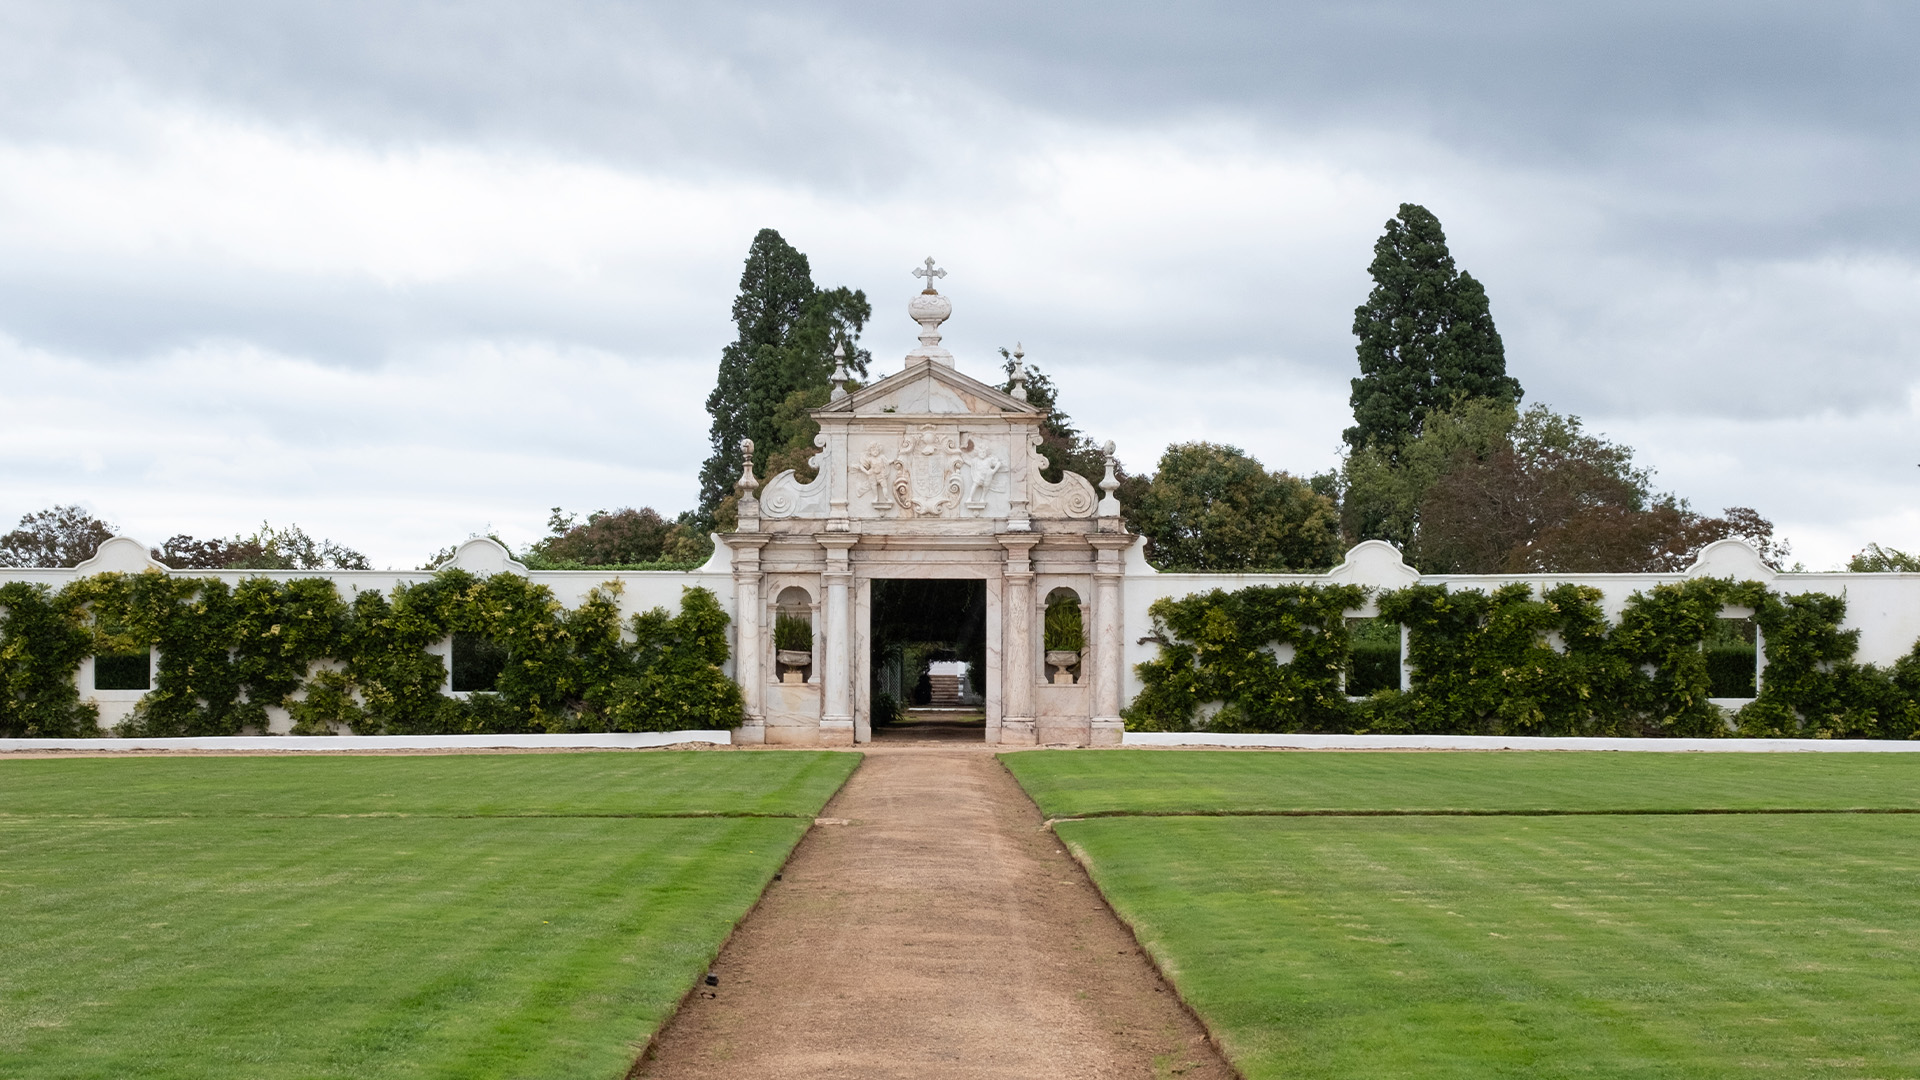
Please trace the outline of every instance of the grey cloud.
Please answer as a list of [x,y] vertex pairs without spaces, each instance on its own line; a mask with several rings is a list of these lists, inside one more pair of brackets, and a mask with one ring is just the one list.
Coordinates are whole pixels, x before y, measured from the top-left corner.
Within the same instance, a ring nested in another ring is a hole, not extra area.
[[[1109,292],[1049,283],[990,297],[974,292],[996,269],[957,266],[955,342],[973,364],[1020,336],[1042,360],[1136,384],[1204,375],[1230,387],[1248,363],[1303,373],[1323,400],[1352,374],[1351,308],[1365,296],[1368,245],[1399,197],[1430,203],[1447,223],[1463,266],[1488,283],[1513,368],[1535,399],[1594,416],[1763,418],[1868,412],[1915,381],[1912,268],[1920,256],[1918,7],[1867,3],[1377,4],[631,4],[597,0],[285,3],[0,0],[0,140],[57,147],[130,138],[113,126],[131,102],[174,105],[330,143],[400,149],[422,144],[532,151],[654,177],[749,177],[819,196],[816,224],[859,223],[856,210],[928,184],[954,193],[885,217],[906,245],[960,217],[970,230],[1018,240],[1016,227],[994,219],[1007,201],[1045,202],[1006,178],[1000,161],[1043,152],[1061,135],[1182,136],[1214,124],[1245,135],[1249,156],[1326,160],[1391,192],[1360,230],[1274,253],[1213,235],[1169,255],[1168,232],[1112,222],[1116,243],[1046,260],[1111,276]],[[0,333],[62,353],[121,362],[216,338],[362,370],[457,341],[530,340],[633,356],[695,357],[675,370],[700,383],[728,332],[725,303],[750,231],[723,240],[679,294],[616,267],[582,284],[494,266],[436,283],[391,288],[347,270],[333,279],[187,258],[96,256],[0,252]],[[821,278],[868,288],[880,310],[869,340],[885,371],[910,337],[888,291],[905,273],[864,237],[806,238],[772,220],[819,260],[837,243],[836,267]],[[1873,264],[1866,278],[1819,270],[1823,260]],[[1175,209],[1143,199],[1136,212],[1148,222]]]
[[1567,3],[988,3],[910,6],[868,3],[663,5],[584,0],[294,4],[81,0],[56,6],[17,5],[8,36],[14,96],[119,74],[145,86],[338,128],[358,136],[492,138],[562,144],[581,152],[664,165],[676,158],[885,181],[871,166],[907,148],[902,94],[918,94],[938,110],[990,92],[1041,112],[1130,124],[1216,113],[1263,118],[1286,130],[1356,127],[1417,133],[1483,156],[1556,168],[1633,157],[1642,131],[1740,126],[1823,131],[1866,145],[1898,145],[1920,126],[1912,107],[1920,81],[1909,48],[1920,35],[1920,11],[1898,5],[1701,2]]
[[1364,130],[1386,142],[1443,146],[1488,168],[1599,182],[1615,245],[1695,261],[1844,247],[1919,252],[1920,66],[1910,62],[1920,9],[1872,3],[1188,3],[989,3],[911,7],[871,3],[654,5],[592,0],[481,0],[457,5],[361,0],[323,5],[75,0],[60,5],[15,4],[0,35],[0,71],[10,71],[0,125],[38,131],[88,93],[113,84],[361,142],[455,141],[532,146],[684,176],[738,171],[839,192],[889,191],[921,181],[945,159],[1004,152],[1009,141],[1044,139],[1044,130],[1016,131],[1015,117],[1139,127],[1231,118],[1252,122],[1272,142]]
[[136,362],[209,340],[241,340],[270,351],[357,368],[376,367],[433,344],[453,340],[540,340],[561,347],[602,350],[641,357],[703,355],[727,329],[725,298],[700,297],[701,306],[662,319],[662,308],[687,297],[650,296],[651,304],[635,300],[658,290],[637,285],[622,291],[620,282],[547,284],[534,275],[511,278],[468,277],[445,282],[385,287],[364,277],[248,272],[224,265],[198,266],[136,261],[91,269],[74,267],[54,272],[43,265],[0,265],[0,329],[47,349],[110,363]]

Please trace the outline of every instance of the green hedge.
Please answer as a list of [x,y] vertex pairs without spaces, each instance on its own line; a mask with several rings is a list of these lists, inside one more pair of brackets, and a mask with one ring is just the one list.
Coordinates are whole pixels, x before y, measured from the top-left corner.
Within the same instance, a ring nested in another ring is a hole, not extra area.
[[[327,734],[338,722],[361,734],[635,731],[736,727],[742,718],[739,690],[723,673],[729,619],[710,590],[688,587],[677,616],[660,609],[634,616],[623,629],[618,613],[618,581],[596,588],[579,608],[565,610],[546,587],[509,573],[480,577],[454,568],[386,595],[370,589],[344,601],[330,579],[246,579],[231,587],[220,580],[160,574],[104,574],[77,580],[59,590],[21,582],[0,586],[0,737],[96,735],[97,712],[74,687],[74,671],[87,655],[159,650],[156,684],[116,733],[160,736],[227,735],[266,724],[268,705],[288,707],[298,733]],[[456,633],[479,635],[506,653],[495,691],[458,699],[442,695],[446,662],[426,649]]]
[[[1652,588],[1629,599],[1617,623],[1604,618],[1598,589],[1562,583],[1538,595],[1524,582],[1487,591],[1421,584],[1379,595],[1380,617],[1407,627],[1411,690],[1383,690],[1358,701],[1346,697],[1338,674],[1382,661],[1371,644],[1351,642],[1344,612],[1360,607],[1369,591],[1353,586],[1265,586],[1164,599],[1151,606],[1161,655],[1137,667],[1146,687],[1123,713],[1131,729],[1282,732],[1715,737],[1728,735],[1907,739],[1920,735],[1920,645],[1888,670],[1854,662],[1858,631],[1840,631],[1845,599],[1821,594],[1780,595],[1755,582],[1700,579]],[[1750,607],[1764,642],[1766,665],[1758,698],[1731,715],[1708,701],[1715,683],[1726,687],[1743,659],[1719,619],[1724,606]],[[1293,646],[1291,663],[1279,662],[1278,644]]]

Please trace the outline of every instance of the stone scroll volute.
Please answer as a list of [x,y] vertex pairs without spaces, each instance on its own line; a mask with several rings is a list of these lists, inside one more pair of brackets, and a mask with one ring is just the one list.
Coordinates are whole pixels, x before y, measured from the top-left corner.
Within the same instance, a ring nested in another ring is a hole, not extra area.
[[789,469],[774,476],[763,486],[760,497],[761,513],[769,519],[810,518],[823,517],[829,512],[830,472],[834,465],[831,452],[826,447],[826,437],[816,436],[815,444],[821,448],[807,463],[816,470],[815,478],[804,485],[798,481],[796,471]]
[[1047,482],[1042,473],[1050,464],[1036,449],[1029,454],[1029,470],[1030,514],[1036,518],[1090,518],[1094,516],[1098,502],[1098,495],[1092,483],[1084,477],[1070,471],[1063,471],[1059,482]]

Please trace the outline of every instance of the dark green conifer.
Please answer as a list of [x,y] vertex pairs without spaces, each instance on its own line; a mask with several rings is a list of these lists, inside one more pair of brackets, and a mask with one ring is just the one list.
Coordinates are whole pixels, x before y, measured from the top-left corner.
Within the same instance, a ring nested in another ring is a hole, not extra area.
[[754,440],[756,472],[763,471],[768,455],[780,450],[777,411],[794,391],[824,386],[833,368],[832,352],[837,342],[846,345],[849,370],[864,376],[869,354],[857,346],[858,337],[872,311],[863,291],[843,287],[821,291],[812,281],[808,259],[771,228],[758,232],[749,250],[732,313],[739,336],[723,350],[716,385],[706,404],[712,418],[710,455],[701,468],[700,502],[694,517],[704,527],[711,527],[715,509],[731,492],[743,465],[738,444],[743,437]]
[[1420,434],[1427,416],[1477,398],[1516,404],[1523,394],[1519,382],[1506,374],[1503,345],[1492,319],[1485,290],[1477,280],[1455,268],[1440,222],[1432,213],[1417,204],[1402,204],[1396,217],[1388,221],[1369,270],[1375,284],[1365,304],[1356,309],[1354,326],[1361,377],[1352,380],[1351,402],[1356,423],[1343,434],[1353,451],[1376,446],[1394,460],[1399,447]]

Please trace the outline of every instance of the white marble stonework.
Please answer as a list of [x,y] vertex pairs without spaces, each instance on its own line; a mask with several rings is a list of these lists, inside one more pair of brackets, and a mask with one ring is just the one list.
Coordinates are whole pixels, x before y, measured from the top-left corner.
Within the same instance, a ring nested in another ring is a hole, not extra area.
[[[748,712],[741,741],[816,743],[865,742],[870,736],[871,582],[878,578],[963,578],[984,580],[987,592],[987,739],[1006,744],[1118,742],[1122,659],[1122,552],[1136,542],[1120,525],[1118,505],[1072,472],[1050,484],[1042,475],[1046,460],[1037,452],[1045,411],[1026,401],[1023,382],[1010,394],[961,372],[938,332],[953,307],[932,285],[946,273],[929,262],[915,272],[928,286],[908,303],[908,314],[919,326],[918,341],[900,370],[850,394],[837,384],[830,404],[812,413],[820,425],[812,479],[803,483],[792,469],[764,481],[743,474],[741,526],[721,540],[735,551],[739,660]],[[778,594],[796,585],[816,601],[819,662],[803,685],[781,684],[770,634]],[[1076,685],[1053,685],[1042,661],[1044,598],[1060,586],[1072,587],[1082,600],[1089,640]]]

